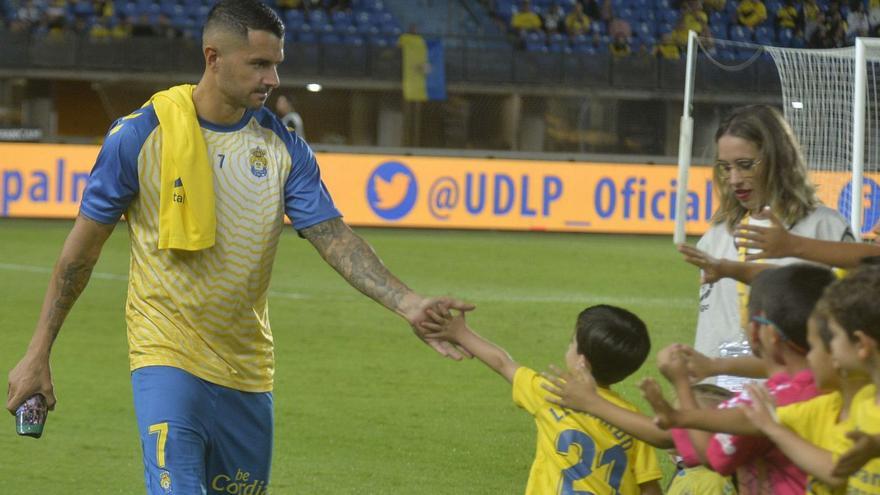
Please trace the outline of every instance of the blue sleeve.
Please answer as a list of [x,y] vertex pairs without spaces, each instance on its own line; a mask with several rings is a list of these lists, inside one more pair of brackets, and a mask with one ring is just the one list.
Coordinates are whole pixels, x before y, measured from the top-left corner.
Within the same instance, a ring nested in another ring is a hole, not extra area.
[[295,229],[299,231],[327,220],[340,217],[340,213],[336,208],[326,187],[321,180],[319,168],[314,154],[310,147],[299,137],[294,134],[287,132],[289,138],[285,139],[292,159],[292,167],[285,183],[285,212],[292,222]]
[[128,120],[118,119],[111,127],[88,179],[80,208],[81,214],[100,223],[109,224],[117,222],[139,190],[138,171],[138,156],[149,133],[156,126],[151,124],[150,114]]

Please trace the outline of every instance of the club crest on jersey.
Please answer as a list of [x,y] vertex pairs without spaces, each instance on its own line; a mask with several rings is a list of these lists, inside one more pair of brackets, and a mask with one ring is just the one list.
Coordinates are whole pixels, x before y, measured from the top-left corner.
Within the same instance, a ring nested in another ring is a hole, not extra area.
[[267,152],[259,147],[258,147],[251,150],[249,160],[251,173],[256,177],[261,178],[267,176],[267,167],[268,165]]
[[170,492],[171,488],[171,479],[169,471],[162,471],[160,475],[159,483],[161,487],[166,491],[166,493]]

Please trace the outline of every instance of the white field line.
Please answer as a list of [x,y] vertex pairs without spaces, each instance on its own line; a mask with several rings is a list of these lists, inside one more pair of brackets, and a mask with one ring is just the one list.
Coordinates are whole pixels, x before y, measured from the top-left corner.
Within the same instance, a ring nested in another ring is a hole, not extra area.
[[[601,303],[624,306],[636,305],[640,306],[674,308],[696,308],[696,298],[682,297],[618,296],[589,292],[575,292],[551,294],[513,293],[503,289],[495,290],[487,288],[464,290],[456,296],[477,304],[488,302],[511,303],[561,303],[592,304]],[[354,293],[344,294],[328,297],[328,294],[314,295],[297,292],[270,290],[269,296],[295,300],[307,300],[319,298],[326,300],[351,300],[361,297]],[[0,270],[31,273],[50,274],[53,269],[41,266],[4,263],[0,263]],[[128,281],[128,276],[105,272],[93,272],[91,278],[118,281]],[[434,291],[439,294],[443,294],[444,290]]]

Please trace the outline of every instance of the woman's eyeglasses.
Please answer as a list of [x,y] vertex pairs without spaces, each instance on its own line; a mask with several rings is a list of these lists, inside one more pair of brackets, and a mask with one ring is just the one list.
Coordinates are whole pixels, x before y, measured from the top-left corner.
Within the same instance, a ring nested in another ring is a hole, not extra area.
[[750,175],[754,173],[757,167],[762,161],[759,159],[740,159],[733,162],[718,161],[714,164],[720,178],[725,179],[729,178],[734,168],[742,174]]

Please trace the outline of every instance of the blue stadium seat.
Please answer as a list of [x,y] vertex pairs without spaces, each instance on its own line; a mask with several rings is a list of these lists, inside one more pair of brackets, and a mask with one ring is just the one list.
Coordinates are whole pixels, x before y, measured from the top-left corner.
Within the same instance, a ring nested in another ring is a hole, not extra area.
[[541,52],[545,53],[549,52],[548,46],[543,43],[539,43],[527,41],[525,47],[526,51],[533,52]]
[[369,36],[378,35],[381,31],[378,26],[367,24],[359,24],[356,28],[358,33],[362,35],[367,35]]
[[370,44],[376,46],[381,47],[385,47],[389,46],[388,39],[383,36],[379,35],[380,36],[372,36],[369,38]]
[[792,29],[784,28],[779,30],[778,37],[778,42],[780,46],[788,47],[792,46],[792,43],[794,35]]
[[806,42],[803,36],[796,36],[792,38],[790,47],[794,48],[805,48],[806,46]]
[[342,43],[342,37],[334,32],[325,32],[320,34],[320,40],[322,44],[337,45]]
[[363,37],[358,35],[346,35],[343,39],[343,43],[347,45],[356,46],[362,46],[366,43]]
[[355,22],[359,25],[367,25],[371,24],[372,20],[372,16],[370,12],[364,11],[358,11],[355,16]]
[[668,10],[662,11],[662,17],[661,15],[662,22],[674,25],[678,23],[679,17],[679,12],[675,10],[670,9]]
[[633,34],[643,40],[645,37],[649,37],[653,38],[655,33],[654,30],[655,30],[654,26],[646,22],[641,22],[633,25]]
[[746,28],[740,25],[734,25],[730,27],[729,34],[729,38],[734,41],[747,42],[751,42],[752,40],[751,32]]
[[589,55],[596,55],[597,51],[596,47],[591,44],[580,44],[574,46],[574,52]]
[[765,45],[773,45],[775,42],[775,35],[774,30],[770,27],[766,25],[762,25],[756,27],[754,35],[754,39],[757,43]]
[[649,8],[641,8],[636,11],[638,20],[644,22],[648,22],[656,25],[656,13],[653,9]]
[[340,11],[336,11],[332,13],[331,19],[334,25],[341,26],[350,25],[353,23],[353,16],[350,12]]

